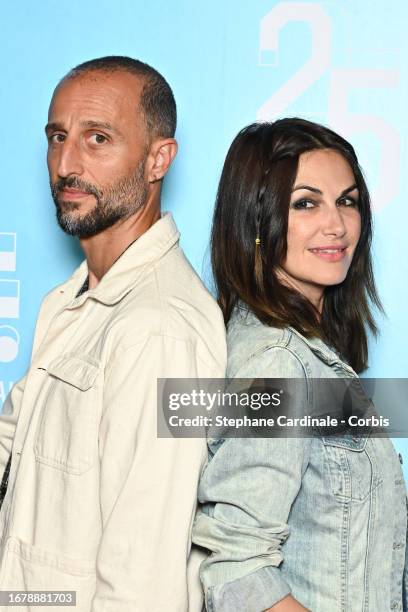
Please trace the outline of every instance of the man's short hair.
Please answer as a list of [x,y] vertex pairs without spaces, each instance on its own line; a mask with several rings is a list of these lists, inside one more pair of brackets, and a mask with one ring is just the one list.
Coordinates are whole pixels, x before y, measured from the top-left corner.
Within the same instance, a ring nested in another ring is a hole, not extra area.
[[125,56],[107,56],[84,62],[76,66],[63,78],[61,82],[88,72],[98,71],[107,72],[124,71],[140,77],[143,81],[143,85],[140,100],[140,106],[146,122],[148,132],[151,137],[162,137],[166,138],[173,137],[175,133],[177,118],[176,105],[173,93],[168,83],[160,73],[149,65],[141,61]]

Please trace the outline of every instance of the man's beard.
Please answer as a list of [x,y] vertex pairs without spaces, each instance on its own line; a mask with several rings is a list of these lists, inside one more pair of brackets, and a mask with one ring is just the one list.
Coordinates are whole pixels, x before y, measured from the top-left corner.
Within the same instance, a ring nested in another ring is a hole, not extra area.
[[[148,187],[144,177],[144,169],[145,159],[139,162],[135,172],[131,175],[123,177],[102,191],[93,184],[83,181],[75,176],[60,179],[50,186],[53,199],[56,206],[56,214],[59,225],[68,234],[85,238],[93,236],[112,226],[118,222],[131,216],[143,207],[147,199]],[[82,216],[73,213],[80,208],[81,204],[75,201],[59,201],[58,196],[65,187],[74,188],[93,195],[96,200],[95,206],[88,212]]]

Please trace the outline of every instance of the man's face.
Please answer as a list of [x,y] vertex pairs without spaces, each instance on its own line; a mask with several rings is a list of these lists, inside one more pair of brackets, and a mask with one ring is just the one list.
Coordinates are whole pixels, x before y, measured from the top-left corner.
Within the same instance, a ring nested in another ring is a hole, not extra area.
[[87,237],[94,235],[137,212],[145,203],[148,193],[148,183],[145,176],[145,164],[148,148],[148,136],[139,103],[142,82],[137,76],[121,71],[109,73],[94,71],[64,81],[56,90],[51,102],[46,130],[48,141],[48,153],[47,158],[52,195],[57,209],[57,219],[63,230],[72,235]]

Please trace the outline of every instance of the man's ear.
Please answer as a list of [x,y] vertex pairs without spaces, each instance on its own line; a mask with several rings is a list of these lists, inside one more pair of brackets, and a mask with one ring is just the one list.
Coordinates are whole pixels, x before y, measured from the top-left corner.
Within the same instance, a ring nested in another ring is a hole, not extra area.
[[147,180],[151,183],[161,180],[167,172],[173,160],[177,153],[178,147],[176,140],[173,138],[169,138],[165,139],[159,139],[154,141],[151,146],[149,152],[146,166],[147,172]]

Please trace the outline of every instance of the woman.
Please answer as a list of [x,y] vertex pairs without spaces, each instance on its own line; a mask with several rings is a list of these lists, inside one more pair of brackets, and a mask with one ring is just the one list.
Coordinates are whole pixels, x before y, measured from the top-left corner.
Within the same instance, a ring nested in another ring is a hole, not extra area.
[[[270,123],[253,124],[239,132],[228,152],[218,191],[212,231],[212,259],[219,300],[228,328],[228,378],[300,378],[306,399],[314,378],[353,378],[367,367],[367,329],[376,332],[371,306],[381,307],[374,283],[370,256],[371,222],[369,195],[352,145],[326,127],[299,119],[286,119]],[[208,610],[215,612],[249,611],[378,612],[408,609],[405,585],[406,497],[400,462],[388,438],[344,435],[270,439],[227,439],[209,442],[210,458],[199,485],[199,500],[203,505],[195,523],[193,541],[212,552],[200,569]]]

